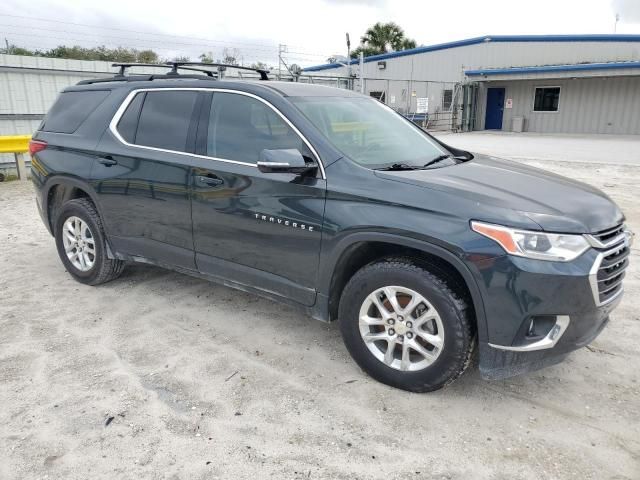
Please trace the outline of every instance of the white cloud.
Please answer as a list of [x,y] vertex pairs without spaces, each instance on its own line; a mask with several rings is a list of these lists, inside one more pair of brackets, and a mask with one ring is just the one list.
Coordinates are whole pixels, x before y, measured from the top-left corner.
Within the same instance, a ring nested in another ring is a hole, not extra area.
[[636,0],[613,0],[612,5],[614,12],[620,16],[620,21],[626,23],[640,23],[640,1]]
[[[163,4],[158,1],[110,0],[106,2],[88,2],[80,0],[4,0],[0,8],[0,34],[16,45],[50,47],[60,44],[84,43],[89,46],[101,43],[141,48],[149,47],[166,56],[170,52],[189,55],[195,59],[200,53],[212,51],[214,56],[220,56],[225,46],[239,49],[246,62],[261,60],[273,65],[277,64],[278,43],[288,44],[287,61],[304,65],[323,63],[330,54],[346,54],[345,31],[350,33],[353,49],[366,29],[377,21],[395,21],[419,44],[430,44],[490,34],[612,33],[615,13],[610,0],[538,0],[534,2],[509,0],[449,0],[445,3],[420,0],[272,0],[267,2],[258,0],[242,0],[224,1],[185,0]],[[628,20],[636,15],[638,0],[615,0],[614,6],[623,8]],[[62,23],[31,21],[1,14],[20,15],[101,27],[86,27]],[[623,32],[625,27],[619,24],[618,31]]]

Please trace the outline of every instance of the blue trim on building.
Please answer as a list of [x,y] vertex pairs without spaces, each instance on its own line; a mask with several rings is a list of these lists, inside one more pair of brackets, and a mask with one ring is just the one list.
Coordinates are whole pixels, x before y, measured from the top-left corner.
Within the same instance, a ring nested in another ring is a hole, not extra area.
[[[364,58],[365,63],[441,50],[483,43],[494,42],[640,42],[640,35],[628,34],[584,34],[582,35],[512,35],[484,36],[428,46],[423,46],[411,49],[370,56]],[[303,69],[306,72],[310,72],[338,68],[342,67],[343,65],[335,63],[314,66]],[[358,64],[358,59],[354,59],[347,63],[351,65]]]
[[579,71],[602,70],[623,69],[640,68],[640,62],[634,61],[632,62],[620,62],[594,63],[563,65],[533,66],[522,67],[502,68],[488,69],[468,70],[463,73],[468,76],[481,76],[536,73],[561,72]]

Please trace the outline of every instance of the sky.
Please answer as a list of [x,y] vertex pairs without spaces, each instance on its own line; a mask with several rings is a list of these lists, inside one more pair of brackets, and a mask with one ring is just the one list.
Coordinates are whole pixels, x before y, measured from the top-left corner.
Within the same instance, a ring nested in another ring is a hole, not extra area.
[[214,59],[221,58],[225,47],[247,64],[260,61],[277,66],[279,44],[286,45],[285,61],[305,66],[325,63],[329,55],[346,55],[345,33],[349,32],[353,49],[367,28],[377,22],[395,21],[421,46],[484,35],[610,33],[640,33],[640,0],[322,0],[183,0],[170,2],[138,0],[113,0],[96,2],[76,0],[3,0],[0,6],[0,38],[18,46],[45,49],[61,44],[68,45],[150,48],[167,58],[185,55],[195,60],[201,53],[212,52]]

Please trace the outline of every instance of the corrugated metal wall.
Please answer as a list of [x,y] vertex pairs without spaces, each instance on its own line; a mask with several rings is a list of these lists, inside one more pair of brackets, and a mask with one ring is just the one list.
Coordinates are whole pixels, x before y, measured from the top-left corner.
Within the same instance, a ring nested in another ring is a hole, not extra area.
[[[464,80],[463,70],[491,68],[505,68],[517,66],[528,66],[623,61],[640,61],[640,42],[602,42],[592,41],[570,42],[540,42],[488,42],[386,59],[386,69],[380,70],[376,61],[364,63],[364,77],[372,78],[405,80],[409,79],[452,82],[459,82]],[[342,76],[346,75],[346,67],[339,67],[310,73]]]
[[[544,133],[591,133],[614,134],[640,134],[640,77],[618,77],[614,78],[565,79],[561,80],[505,81],[484,83],[480,88],[476,113],[478,121],[476,126],[479,130],[484,128],[486,105],[486,89],[492,87],[505,87],[505,99],[512,98],[513,108],[504,110],[503,121],[503,130],[512,131],[512,117],[522,115],[525,119],[525,131]],[[533,112],[534,88],[543,86],[561,86],[559,112]]]

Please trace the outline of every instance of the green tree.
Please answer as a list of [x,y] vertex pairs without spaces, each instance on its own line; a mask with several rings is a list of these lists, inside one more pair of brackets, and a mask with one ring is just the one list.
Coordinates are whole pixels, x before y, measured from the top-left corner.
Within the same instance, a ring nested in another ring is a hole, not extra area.
[[79,46],[67,46],[61,45],[48,50],[31,50],[13,45],[10,45],[6,52],[12,54],[17,55],[50,57],[55,58],[85,60],[95,60],[111,62],[128,63],[160,63],[160,59],[157,53],[149,49],[145,50],[139,50],[131,48],[119,47],[112,49],[102,46],[88,48]]
[[5,49],[5,53],[15,55],[34,56],[36,52],[11,44],[13,45],[10,45]]
[[205,52],[207,53],[202,53],[199,57],[200,61],[203,63],[214,63],[213,53],[211,52]]
[[235,48],[224,48],[222,54],[222,60],[220,60],[216,63],[221,63],[234,66],[239,65],[238,60],[241,54],[239,50]]
[[398,51],[417,47],[415,40],[406,37],[403,29],[393,22],[384,23],[378,22],[367,30],[361,38],[361,42],[360,46],[353,50],[351,54],[352,58],[357,58],[361,52],[366,56],[386,53],[392,51]]
[[155,52],[151,50],[143,50],[138,52],[137,59],[138,63],[159,63],[159,58],[156,52]]

